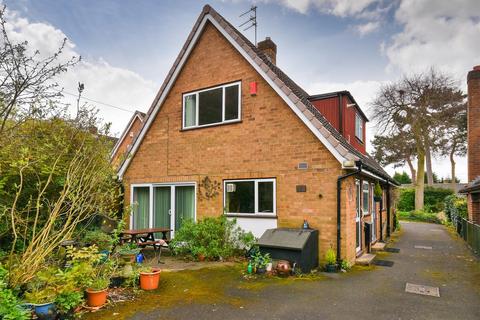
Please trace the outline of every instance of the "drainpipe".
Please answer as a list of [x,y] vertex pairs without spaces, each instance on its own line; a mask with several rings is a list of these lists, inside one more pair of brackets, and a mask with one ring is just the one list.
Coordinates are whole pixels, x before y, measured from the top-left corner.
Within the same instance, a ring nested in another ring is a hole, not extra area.
[[338,177],[337,182],[337,263],[341,263],[341,189],[342,181],[347,178],[361,173],[362,171],[362,162],[360,161],[356,161],[355,164],[357,168],[358,169],[354,171],[344,175]]
[[390,184],[388,180],[387,181],[387,194],[386,192],[387,200],[387,238],[390,237],[390,233],[391,231],[390,227],[391,221],[390,215],[391,211],[390,190]]

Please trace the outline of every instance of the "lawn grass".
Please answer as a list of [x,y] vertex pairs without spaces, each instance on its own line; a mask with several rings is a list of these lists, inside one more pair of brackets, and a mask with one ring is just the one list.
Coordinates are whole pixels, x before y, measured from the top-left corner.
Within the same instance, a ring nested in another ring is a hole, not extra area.
[[399,220],[408,221],[424,222],[441,224],[442,223],[440,218],[439,218],[437,213],[429,213],[421,211],[412,211],[408,212],[402,211],[398,211],[397,216]]

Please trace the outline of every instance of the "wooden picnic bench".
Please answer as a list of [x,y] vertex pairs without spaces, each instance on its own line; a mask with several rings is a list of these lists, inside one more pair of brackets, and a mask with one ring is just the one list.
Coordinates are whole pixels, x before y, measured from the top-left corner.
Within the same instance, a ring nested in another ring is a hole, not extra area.
[[[146,228],[144,229],[140,229],[124,230],[120,235],[120,242],[122,243],[129,242],[137,244],[139,247],[144,248],[148,246],[152,246],[156,254],[158,263],[160,264],[161,248],[168,245],[169,240],[167,237],[167,233],[171,232],[172,230],[168,228]],[[155,239],[155,233],[162,233],[162,239]]]

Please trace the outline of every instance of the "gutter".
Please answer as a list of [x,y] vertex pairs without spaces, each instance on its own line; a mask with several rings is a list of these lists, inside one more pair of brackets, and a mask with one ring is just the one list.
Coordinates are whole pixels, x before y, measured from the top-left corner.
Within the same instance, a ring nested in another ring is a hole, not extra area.
[[337,263],[341,263],[341,208],[341,189],[342,181],[347,178],[361,173],[362,171],[362,162],[360,161],[356,161],[355,163],[358,169],[354,171],[344,175],[339,176],[337,180]]

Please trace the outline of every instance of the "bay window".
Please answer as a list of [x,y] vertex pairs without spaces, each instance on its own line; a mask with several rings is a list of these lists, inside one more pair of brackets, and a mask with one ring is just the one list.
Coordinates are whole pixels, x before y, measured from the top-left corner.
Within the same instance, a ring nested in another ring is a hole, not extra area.
[[187,93],[183,95],[183,129],[200,127],[224,123],[232,122],[240,120],[241,83],[237,82],[202,90],[194,92]]
[[256,179],[252,180],[228,180],[224,182],[224,206],[227,214],[252,214],[276,215],[275,195],[275,179]]

